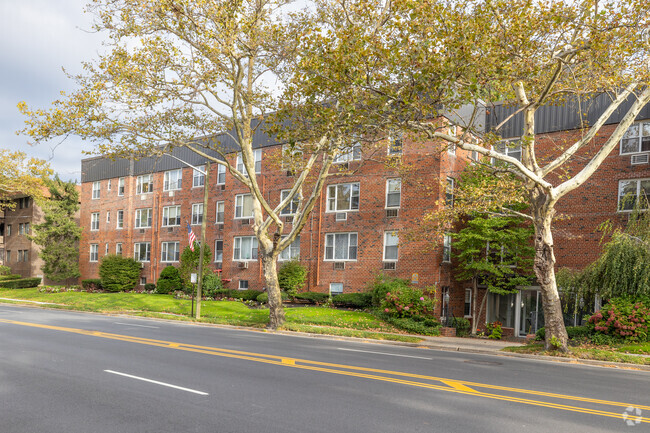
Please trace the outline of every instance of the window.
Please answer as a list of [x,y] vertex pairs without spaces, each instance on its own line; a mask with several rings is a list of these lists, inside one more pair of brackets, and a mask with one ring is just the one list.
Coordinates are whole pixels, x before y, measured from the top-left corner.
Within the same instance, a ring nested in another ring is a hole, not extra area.
[[331,295],[335,294],[339,294],[343,293],[343,283],[330,283],[329,287],[330,293]]
[[152,223],[152,208],[145,208],[143,209],[136,209],[135,214],[135,228],[150,228]]
[[146,175],[142,175],[137,177],[136,186],[136,194],[142,194],[149,193],[153,192],[153,174],[148,174]]
[[164,180],[163,191],[178,190],[182,188],[182,169],[177,169],[173,170],[169,170],[164,173]]
[[191,224],[194,225],[202,224],[203,220],[203,204],[201,203],[196,203],[192,205]]
[[[254,167],[256,175],[261,173],[262,153],[261,148],[253,151],[254,155]],[[244,176],[248,176],[248,173],[244,167],[243,160],[241,152],[237,154],[236,166],[238,171],[242,173]]]
[[325,251],[325,260],[332,261],[345,261],[350,260],[352,261],[357,259],[357,243],[358,237],[357,233],[337,233],[333,234],[326,234]]
[[99,181],[95,181],[94,183],[93,181],[92,192],[92,199],[99,199],[100,197],[100,183]]
[[[294,215],[297,211],[299,204],[299,199],[296,194],[289,204],[288,204],[281,210],[280,215],[284,215],[286,216],[290,215]],[[285,200],[288,197],[291,190],[281,190],[281,201]]]
[[90,244],[90,262],[97,262],[98,260],[98,244]]
[[384,232],[384,252],[383,261],[398,261],[398,236],[397,232]]
[[450,208],[454,206],[454,193],[455,179],[453,178],[448,177],[446,180],[446,189],[445,202],[445,206]]
[[399,208],[401,200],[401,179],[388,179],[386,183],[386,208]]
[[509,156],[521,161],[522,152],[521,143],[519,139],[514,140],[505,140],[498,143],[496,145],[495,151],[502,154]]
[[239,280],[238,289],[241,290],[248,290],[249,286],[249,281],[247,280]]
[[180,243],[176,241],[177,242],[162,242],[161,251],[161,262],[178,262],[180,255]]
[[447,234],[444,235],[443,244],[443,262],[451,262],[451,242],[452,240],[451,235]]
[[6,234],[7,236],[11,236],[12,229],[12,225],[10,223],[8,226],[7,224],[6,230]]
[[216,221],[214,221],[218,224],[223,224],[225,220],[225,202],[223,201],[217,201],[216,204]]
[[618,211],[629,211],[634,209],[638,205],[640,209],[649,209],[650,191],[650,179],[638,179],[634,180],[623,180],[619,181],[619,196]]
[[216,240],[215,243],[215,262],[219,263],[223,262],[223,240]]
[[122,243],[116,243],[116,255],[122,256],[123,252]]
[[181,222],[181,205],[176,206],[173,206],[163,207],[162,226],[179,226]]
[[96,231],[99,230],[99,213],[97,212],[95,213],[91,213],[91,226],[90,230],[92,231]]
[[258,241],[256,237],[252,236],[245,236],[241,237],[234,237],[234,247],[233,260],[239,261],[252,260],[257,260],[258,246]]
[[122,229],[124,226],[124,210],[119,210],[117,211],[117,215],[116,228],[118,229]]
[[11,261],[11,250],[7,250],[6,253],[6,262],[8,265]]
[[192,186],[195,187],[200,187],[204,186],[205,182],[205,175],[202,173],[205,173],[205,165],[202,165],[197,167],[200,171],[193,169],[193,181]]
[[125,191],[125,179],[126,178],[122,177],[118,179],[118,196],[123,196]]
[[30,200],[30,198],[28,197],[22,197],[17,200],[18,204],[18,206],[20,209],[24,209],[29,208]]
[[474,291],[470,288],[466,288],[465,291],[464,312],[464,316],[467,317],[471,317],[472,295],[472,291]]
[[[456,145],[457,144],[449,142],[447,146],[447,153],[451,155],[455,155],[456,153]],[[458,129],[456,125],[451,125],[449,128],[449,135],[453,137],[456,137],[457,133],[457,129]]]
[[24,233],[24,225],[23,223],[19,223],[19,235],[23,235]]
[[240,194],[235,196],[235,218],[253,218],[253,196],[250,194]]
[[140,282],[139,284],[143,286],[147,284],[147,280],[146,277],[142,276],[144,277],[140,277]]
[[341,150],[339,154],[334,158],[333,162],[334,164],[351,162],[352,161],[356,161],[361,159],[361,143],[355,143],[350,146]]
[[403,133],[400,131],[394,131],[389,138],[389,142],[388,153],[390,155],[398,155],[402,154],[403,144]]
[[23,262],[24,260],[24,251],[22,250],[18,250],[18,253],[17,262]]
[[620,155],[650,151],[650,121],[645,122],[639,122],[630,126],[621,140],[620,149]]
[[215,182],[219,185],[223,185],[225,184],[226,174],[226,166],[219,164],[217,167],[217,182]]
[[288,144],[282,144],[282,170],[288,171],[292,173],[297,170],[301,167],[301,162],[303,153],[301,149],[301,145],[298,143],[292,143]]
[[359,210],[359,183],[348,183],[346,184],[328,185],[327,196],[327,211],[332,212],[339,212],[355,210]]
[[150,262],[150,246],[151,246],[150,242],[142,242],[134,244],[134,260],[141,262]]
[[107,211],[106,214],[106,222],[107,224],[110,223],[110,211]]
[[21,229],[21,234],[29,235],[30,233],[30,223],[23,223]]
[[299,259],[300,255],[300,236],[297,236],[292,243],[288,246],[280,253],[279,258],[280,261],[287,261],[295,259]]
[[110,179],[108,180],[107,189],[109,191],[111,191],[112,183],[112,179]]
[[109,253],[109,243],[106,243],[105,246],[105,255],[108,255]]

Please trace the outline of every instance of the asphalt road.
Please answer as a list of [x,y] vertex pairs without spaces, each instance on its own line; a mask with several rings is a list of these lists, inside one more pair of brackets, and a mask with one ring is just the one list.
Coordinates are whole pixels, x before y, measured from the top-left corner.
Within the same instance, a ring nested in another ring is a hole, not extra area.
[[650,432],[650,373],[644,372],[504,357],[294,336],[157,321],[0,305],[0,433],[183,432],[570,432]]

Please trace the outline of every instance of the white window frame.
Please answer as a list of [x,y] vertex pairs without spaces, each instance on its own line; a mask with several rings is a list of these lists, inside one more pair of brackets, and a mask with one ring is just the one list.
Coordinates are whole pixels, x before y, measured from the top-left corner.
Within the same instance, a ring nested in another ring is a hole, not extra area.
[[241,279],[238,282],[238,290],[248,290],[249,288],[249,280],[245,280]]
[[[166,241],[161,243],[161,262],[166,263],[171,263],[178,262],[180,258],[180,241]],[[170,260],[170,254],[174,255]],[[173,246],[173,248],[169,249]]]
[[[192,186],[193,188],[197,188],[202,187],[205,185],[205,165],[200,165],[202,166],[197,166],[197,167],[200,171],[193,169]],[[220,164],[219,167],[221,166]]]
[[[344,284],[341,282],[337,282],[333,283],[330,283],[329,286],[329,291],[330,295],[335,294],[342,294],[344,289]],[[340,291],[336,290],[337,291],[333,290],[332,291],[333,287],[340,287]]]
[[[502,140],[496,144],[493,151],[504,155],[513,157],[519,161],[521,161],[523,149],[522,151],[521,140],[520,138],[514,138]],[[516,142],[520,143],[516,146],[512,146],[512,143],[516,143]],[[499,149],[502,145],[504,149]],[[492,163],[493,165],[495,160],[494,158]],[[513,155],[518,154],[518,157]]]
[[105,256],[109,254],[109,244],[108,241],[105,245]]
[[[646,142],[650,140],[650,120],[646,120],[644,121],[636,122],[631,125],[620,140],[620,155],[630,155],[640,153],[645,153],[650,152],[650,146],[645,150],[643,150],[643,146],[644,138],[647,138]],[[637,146],[636,150],[624,152],[623,149],[623,144],[624,140],[632,140],[636,138],[637,140]],[[634,127],[638,128],[638,132],[637,136],[628,137],[628,134]]]
[[[278,261],[283,261],[300,260],[300,236],[298,235],[291,244],[281,251],[278,257]],[[282,236],[282,238],[286,238],[286,236]]]
[[[134,259],[139,262],[150,262],[151,248],[151,242],[137,242],[135,243],[134,244]],[[141,261],[141,245],[145,245],[145,259]]]
[[[217,263],[223,263],[223,250],[224,244],[223,239],[217,239],[216,238],[215,243],[214,252],[215,250],[214,257],[214,262]],[[218,249],[218,243],[221,243],[221,249]]]
[[[385,231],[383,238],[383,262],[397,262],[399,258],[399,236],[398,232],[394,231]],[[387,252],[388,248],[395,248],[395,258],[387,258]],[[389,244],[389,239],[392,243],[394,240],[395,244]]]
[[125,177],[120,177],[118,180],[118,196],[124,196],[125,190]]
[[92,262],[98,262],[98,248],[99,244],[90,244],[89,255],[89,261]]
[[356,142],[351,145],[341,150],[337,156],[333,159],[333,164],[341,164],[361,160],[361,155],[362,153],[361,148],[361,144],[358,142]]
[[[393,178],[388,180],[387,178],[386,183],[385,207],[387,209],[399,209],[401,206],[401,184],[402,186],[401,178]],[[398,195],[398,205],[389,205],[389,195]],[[390,185],[395,183],[399,184],[398,185],[398,190],[391,192],[390,189]]]
[[106,223],[109,224],[110,222],[110,211],[107,211],[106,214]]
[[[254,157],[254,166],[255,174],[261,174],[262,156],[262,149],[253,149]],[[243,161],[242,153],[238,151],[237,155],[236,166],[237,170],[245,176],[248,177],[248,174],[244,166]]]
[[[352,182],[350,183],[345,183],[328,185],[327,190],[327,208],[326,212],[331,213],[358,211],[360,202],[360,182]],[[348,186],[350,190],[349,208],[345,209],[339,209],[337,208],[339,189]],[[354,199],[356,196],[356,208],[354,205]],[[332,195],[332,191],[334,191],[333,197]]]
[[[325,236],[325,249],[324,261],[334,261],[338,262],[347,261],[357,261],[358,257],[358,232],[344,232],[342,233],[327,233]],[[345,257],[336,257],[336,243],[337,239],[342,239],[347,236],[347,245]],[[331,256],[329,253],[331,250]],[[354,254],[350,253],[354,252]],[[354,256],[354,258],[350,257]]]
[[[91,220],[90,231],[98,231],[99,229],[99,212],[94,212],[92,213],[91,214]],[[20,224],[19,227],[19,232],[22,232],[22,224]],[[21,234],[23,233],[18,233]]]
[[116,255],[122,256],[123,254],[123,245],[120,241],[119,243],[116,243]]
[[216,212],[215,215],[215,223],[218,224],[224,224],[225,222],[225,201],[217,201],[215,207]]
[[[180,226],[181,220],[181,205],[173,205],[171,206],[167,206],[163,207],[162,218],[162,227],[171,227]],[[172,218],[170,215],[173,208],[175,214]],[[170,223],[170,220],[174,220],[174,223]]]
[[95,200],[100,199],[101,193],[101,182],[99,181],[94,181],[92,187],[92,199]]
[[404,133],[401,131],[393,131],[390,133],[389,140],[387,150],[387,154],[390,156],[400,155],[403,153],[404,137]]
[[123,229],[124,225],[124,210],[120,210],[117,210],[116,221],[116,229]]
[[[243,262],[246,261],[257,261],[258,257],[258,247],[259,247],[257,238],[254,236],[235,236],[233,239],[233,261]],[[249,242],[250,248],[247,255],[242,255],[242,245],[245,241]]]
[[[134,228],[137,229],[152,228],[152,208],[142,208],[135,210],[135,221]],[[144,213],[146,217],[146,225],[142,225],[142,219]]]
[[153,174],[149,174],[139,175],[136,181],[136,194],[140,195],[141,194],[149,194],[153,193]]
[[[235,206],[234,219],[245,219],[254,218],[253,194],[237,194],[235,197]],[[245,206],[246,200],[250,200],[250,215],[244,215]]]
[[203,203],[193,203],[192,206],[191,221],[191,225],[201,225],[203,220]]
[[182,169],[175,169],[173,170],[169,170],[164,172],[163,191],[173,191],[182,189]]
[[[641,187],[642,183],[649,183],[648,189],[649,193],[646,199],[650,200],[650,178],[642,178],[638,179],[625,179],[619,180],[618,191],[618,197],[617,212],[632,212],[637,205],[639,198],[641,194]],[[622,187],[623,183],[632,183],[632,182],[636,184],[636,191],[632,203],[632,207],[628,209],[622,209],[621,206],[623,204],[622,200],[624,197],[622,194]],[[641,210],[646,210],[649,208],[641,208]]]
[[226,175],[226,166],[218,163],[217,168],[217,179],[216,184],[219,185],[225,185]]
[[[292,201],[287,204],[280,212],[280,216],[294,216],[297,211],[300,201],[297,193],[292,200]],[[288,196],[291,191],[289,188],[285,190],[281,190],[280,201],[282,201]]]
[[446,177],[445,194],[445,207],[452,208],[454,207],[455,195],[455,179],[451,177]]
[[[466,306],[470,305],[468,309],[469,313],[464,315],[465,318],[471,318],[472,316],[473,291],[473,289],[471,288],[465,288],[465,297],[464,304],[463,309],[464,307],[464,314],[465,312]],[[469,303],[468,301],[469,298]]]
[[[447,146],[447,153],[450,155],[456,155],[456,149],[457,147],[455,143],[451,142],[449,142]],[[449,135],[456,138],[458,129],[457,125],[450,125],[449,128]]]
[[452,238],[450,234],[444,234],[443,237],[442,263],[451,263],[451,254],[452,242]]
[[107,191],[111,191],[112,185],[112,179],[108,179],[107,186]]

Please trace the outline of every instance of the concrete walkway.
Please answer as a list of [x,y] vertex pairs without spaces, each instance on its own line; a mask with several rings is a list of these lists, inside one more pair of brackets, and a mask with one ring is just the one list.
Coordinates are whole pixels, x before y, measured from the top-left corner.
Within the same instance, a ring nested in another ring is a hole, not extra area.
[[515,346],[523,346],[522,342],[502,340],[493,340],[485,338],[472,338],[450,337],[428,337],[418,336],[425,339],[417,345],[421,346],[425,346],[429,348],[456,351],[483,353],[493,353],[501,351],[504,347]]

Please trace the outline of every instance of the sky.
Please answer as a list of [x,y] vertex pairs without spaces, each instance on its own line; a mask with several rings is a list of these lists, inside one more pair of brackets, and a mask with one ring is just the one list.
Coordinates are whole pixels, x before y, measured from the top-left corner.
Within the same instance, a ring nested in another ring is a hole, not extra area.
[[21,150],[34,157],[47,160],[53,169],[64,180],[81,180],[80,160],[85,157],[81,150],[92,150],[92,144],[72,136],[63,142],[57,141],[31,146],[27,137],[15,133],[24,127],[24,118],[15,106],[23,100],[32,108],[48,108],[60,95],[60,91],[74,91],[74,82],[65,75],[62,68],[72,73],[81,72],[81,62],[96,59],[105,35],[92,32],[93,14],[84,13],[87,0],[0,0],[0,54],[1,58],[0,77],[0,147],[12,150]]

